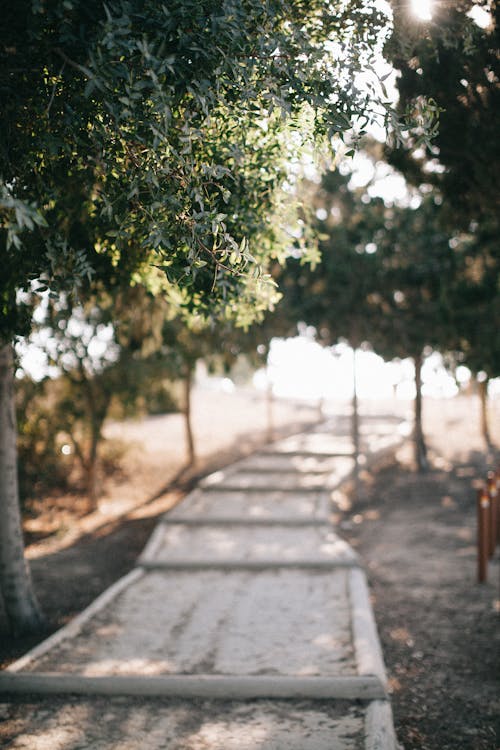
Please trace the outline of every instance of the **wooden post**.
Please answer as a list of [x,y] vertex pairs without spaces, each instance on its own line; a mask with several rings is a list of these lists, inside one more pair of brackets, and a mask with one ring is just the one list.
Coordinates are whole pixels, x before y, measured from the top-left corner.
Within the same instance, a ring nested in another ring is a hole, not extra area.
[[490,518],[490,502],[487,490],[484,487],[478,491],[477,500],[477,512],[478,534],[477,538],[478,554],[478,583],[486,582],[487,576],[487,571],[489,552],[489,531],[488,527]]
[[495,471],[488,471],[488,481],[487,486],[490,505],[489,534],[489,558],[494,556],[497,540],[498,518],[498,501],[497,478]]

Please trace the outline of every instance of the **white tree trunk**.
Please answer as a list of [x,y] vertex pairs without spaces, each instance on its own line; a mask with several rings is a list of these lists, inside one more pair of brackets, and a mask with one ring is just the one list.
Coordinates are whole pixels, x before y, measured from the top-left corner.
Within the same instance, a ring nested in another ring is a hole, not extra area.
[[273,386],[272,382],[268,379],[266,390],[266,406],[267,428],[266,440],[271,443],[275,438],[275,431],[274,408],[274,397]]
[[16,635],[24,633],[40,631],[44,624],[33,590],[29,569],[24,556],[24,550],[19,503],[17,467],[17,432],[15,418],[13,383],[13,356],[12,345],[0,345],[0,594],[10,630]]
[[481,430],[481,434],[486,444],[487,449],[491,450],[493,446],[489,429],[488,408],[488,377],[483,380],[477,380],[478,392],[480,400],[481,410],[480,414],[481,424],[480,422]]

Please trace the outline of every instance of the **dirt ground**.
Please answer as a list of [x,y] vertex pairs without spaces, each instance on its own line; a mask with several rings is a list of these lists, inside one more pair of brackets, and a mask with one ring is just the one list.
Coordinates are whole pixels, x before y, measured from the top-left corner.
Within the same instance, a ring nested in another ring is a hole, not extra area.
[[[475,487],[499,456],[487,456],[477,428],[479,421],[476,400],[460,398],[447,402],[425,403],[425,427],[431,449],[431,470],[421,477],[412,470],[409,445],[365,472],[357,499],[346,493],[339,518],[343,533],[364,559],[372,589],[374,607],[390,681],[397,736],[405,750],[496,750],[500,747],[499,636],[498,601],[500,597],[498,557],[490,566],[488,583],[479,586],[475,581]],[[181,425],[162,433],[158,423],[149,426],[143,442],[138,424],[128,433],[122,425],[115,428],[120,435],[136,440],[123,475],[106,486],[99,513],[82,515],[72,498],[54,500],[51,509],[27,524],[28,550],[36,589],[52,630],[66,622],[132,566],[154,526],[157,516],[177,502],[198,476],[252,450],[267,439],[262,404],[221,409],[222,396],[217,396],[217,414],[226,413],[226,420],[214,421],[214,414],[206,413],[199,425],[201,459],[195,471],[182,469]],[[315,421],[314,409],[284,409],[274,416],[276,435],[292,432]],[[4,641],[0,647],[0,663],[6,664],[35,644],[36,638],[20,642]],[[495,441],[500,445],[499,402],[491,412]],[[165,454],[175,457],[165,466]]]

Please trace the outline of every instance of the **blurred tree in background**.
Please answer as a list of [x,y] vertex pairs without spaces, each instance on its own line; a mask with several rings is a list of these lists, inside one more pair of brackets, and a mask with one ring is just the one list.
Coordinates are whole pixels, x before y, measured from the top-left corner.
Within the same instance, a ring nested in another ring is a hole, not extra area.
[[491,443],[488,429],[486,400],[489,379],[500,375],[500,253],[498,247],[500,228],[500,199],[497,185],[500,168],[500,12],[499,4],[461,0],[434,4],[432,22],[421,24],[418,30],[410,17],[407,3],[395,0],[395,35],[385,50],[398,72],[399,109],[403,112],[413,98],[422,94],[432,97],[441,109],[439,130],[432,144],[418,144],[411,138],[386,151],[388,159],[414,185],[431,185],[437,188],[442,200],[441,220],[456,250],[458,264],[453,306],[454,334],[446,344],[449,349],[455,348],[461,361],[477,374],[482,407],[482,429],[487,445]]

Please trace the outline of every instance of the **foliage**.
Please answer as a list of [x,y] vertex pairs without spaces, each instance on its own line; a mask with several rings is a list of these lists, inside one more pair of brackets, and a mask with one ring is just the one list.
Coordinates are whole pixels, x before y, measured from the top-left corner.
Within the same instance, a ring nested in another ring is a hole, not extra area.
[[383,227],[384,207],[380,200],[373,201],[369,205],[362,203],[361,196],[348,188],[349,178],[336,170],[324,173],[319,190],[313,185],[309,185],[310,199],[319,215],[326,218],[313,218],[320,239],[321,261],[314,267],[308,267],[299,259],[289,260],[281,284],[284,294],[284,306],[288,308],[290,317],[297,322],[302,321],[316,328],[318,339],[327,345],[333,345],[340,338],[348,339],[355,349],[366,341],[371,341],[374,331],[373,315],[376,310],[369,295],[380,286],[380,272],[379,255],[369,252],[376,231]]
[[9,11],[1,32],[0,85],[6,105],[1,112],[0,175],[5,196],[0,214],[8,254],[0,294],[4,308],[3,336],[20,329],[14,315],[14,291],[37,279],[57,294],[65,288],[83,287],[94,277],[108,285],[141,281],[169,296],[186,313],[235,318],[244,325],[267,307],[274,291],[263,283],[269,258],[286,252],[286,234],[271,221],[290,157],[314,138],[346,134],[352,123],[379,117],[395,122],[380,87],[367,94],[356,84],[362,71],[370,71],[374,53],[380,46],[388,21],[365,0],[326,3],[321,0],[244,0],[175,0],[167,5],[147,0],[110,0],[105,6],[95,0],[25,0]]
[[[440,205],[433,195],[420,195],[418,206],[387,205],[380,199],[373,199],[363,190],[349,190],[348,178],[334,172],[327,172],[312,199],[320,218],[317,222],[321,237],[322,260],[315,269],[304,267],[297,262],[288,265],[288,273],[284,278],[285,302],[293,318],[314,326],[320,341],[332,346],[341,338],[347,339],[355,351],[366,342],[388,359],[412,357],[415,363],[417,394],[415,405],[415,438],[416,456],[419,468],[426,468],[425,449],[421,421],[420,373],[425,347],[447,348],[452,340],[457,259],[446,232],[440,225]],[[357,399],[354,391],[353,404],[353,439],[357,447]]]
[[[410,46],[402,49],[393,43],[387,49],[400,73],[397,83],[402,110],[412,98],[422,93],[434,98],[442,109],[439,132],[432,147],[420,148],[410,139],[403,148],[388,151],[389,159],[415,184],[429,183],[438,186],[443,203],[442,213],[455,251],[455,275],[451,300],[453,326],[447,346],[457,351],[459,356],[475,373],[483,369],[490,377],[500,373],[500,344],[498,330],[500,287],[500,256],[498,252],[500,206],[496,184],[500,163],[500,147],[497,135],[500,125],[500,9],[497,3],[486,4],[465,0],[458,2],[435,4],[432,22],[425,29],[425,34],[414,38]],[[398,2],[395,16],[396,38],[399,29],[408,26],[404,4]],[[469,14],[475,8],[490,13],[490,24],[482,29]]]
[[86,479],[87,489],[92,501],[97,495],[97,476],[103,439],[102,428],[111,406],[121,402],[126,413],[136,412],[142,392],[164,375],[157,356],[158,344],[155,337],[161,324],[157,302],[140,287],[135,287],[117,295],[95,294],[83,305],[74,305],[68,296],[61,296],[57,301],[48,299],[45,315],[39,310],[39,329],[32,338],[44,347],[49,361],[58,374],[53,391],[51,413],[47,420],[51,431],[65,438],[77,458]]
[[28,499],[55,488],[64,489],[68,486],[71,464],[61,452],[63,441],[61,437],[62,426],[57,417],[58,383],[47,378],[37,383],[26,376],[17,382],[16,393],[16,407],[18,430],[19,487],[21,503],[24,505]]
[[488,378],[500,376],[500,327],[497,323],[500,319],[500,257],[496,227],[487,222],[478,227],[471,233],[462,233],[453,239],[457,261],[457,269],[455,282],[453,286],[453,336],[450,340],[450,349],[455,350],[457,360],[468,366],[475,373],[484,372]]
[[500,38],[500,9],[497,3],[488,4],[491,22],[486,28],[481,28],[468,13],[476,6],[486,12],[484,3],[471,0],[435,3],[431,24],[422,24],[413,38],[404,33],[406,44],[402,46],[398,43],[401,31],[409,28],[408,3],[398,0],[395,4],[395,32],[393,41],[385,50],[400,74],[397,81],[402,112],[415,97],[423,94],[433,98],[441,109],[439,130],[432,145],[422,146],[410,138],[401,149],[391,149],[388,153],[390,159],[408,178],[418,184],[423,182],[437,184],[444,198],[446,210],[453,209],[453,222],[468,229],[471,220],[482,221],[488,217],[498,222],[500,206],[496,185],[500,161],[500,147],[497,135],[500,124],[500,65],[499,60]]

